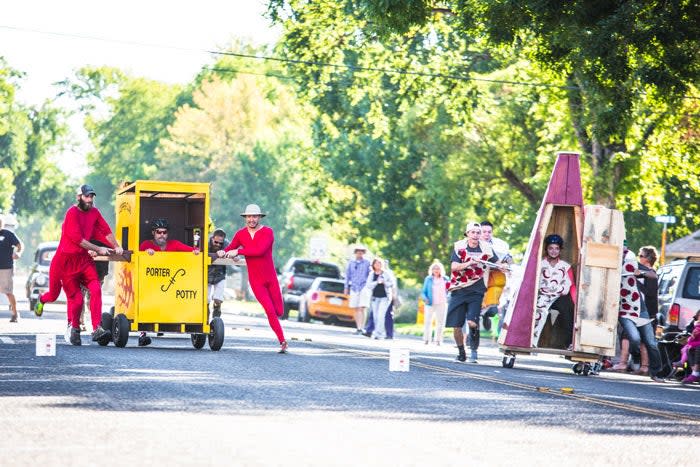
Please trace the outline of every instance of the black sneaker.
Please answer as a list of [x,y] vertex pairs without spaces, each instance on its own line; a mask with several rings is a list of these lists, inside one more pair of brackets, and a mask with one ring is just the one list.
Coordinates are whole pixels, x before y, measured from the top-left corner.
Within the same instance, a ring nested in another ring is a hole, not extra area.
[[142,332],[138,340],[138,346],[145,346],[150,345],[152,341],[150,337],[145,334],[147,333],[143,332]]
[[78,328],[71,328],[71,331],[69,340],[72,345],[76,346],[80,346],[81,344],[80,329]]
[[456,357],[456,361],[463,362],[465,362],[467,359],[466,354],[460,354]]
[[111,338],[111,332],[108,330],[106,330],[100,326],[98,326],[98,328],[93,331],[92,336],[92,341],[96,342],[103,339],[107,339]]

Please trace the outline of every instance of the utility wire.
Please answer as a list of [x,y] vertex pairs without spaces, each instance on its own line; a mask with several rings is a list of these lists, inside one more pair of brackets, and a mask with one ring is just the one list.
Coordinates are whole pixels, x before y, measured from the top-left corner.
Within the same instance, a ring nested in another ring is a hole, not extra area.
[[[347,69],[353,71],[368,71],[389,74],[395,74],[439,78],[466,81],[483,82],[495,84],[505,84],[521,86],[554,88],[568,90],[579,90],[578,86],[555,85],[548,83],[478,78],[468,76],[451,74],[422,72],[397,69],[358,66],[342,64],[335,64],[324,62],[302,60],[269,56],[206,50],[160,44],[145,43],[138,41],[130,41],[77,34],[16,27],[4,25],[0,25],[0,29],[80,39],[123,44],[138,47],[148,47],[224,56],[231,56],[259,60],[308,65],[339,69]],[[685,96],[681,98],[700,100],[698,96]],[[283,79],[294,79],[289,77],[274,76]],[[242,71],[239,73],[252,74],[256,73]],[[265,74],[259,74],[265,76],[273,76]]]

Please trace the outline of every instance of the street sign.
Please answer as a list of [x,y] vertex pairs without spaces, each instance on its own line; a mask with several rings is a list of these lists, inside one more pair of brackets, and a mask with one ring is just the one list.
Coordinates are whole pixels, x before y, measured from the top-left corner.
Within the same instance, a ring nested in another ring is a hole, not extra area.
[[328,252],[328,241],[326,237],[322,236],[314,236],[309,239],[309,247],[310,257],[313,259],[322,259],[327,256]]
[[664,216],[656,216],[655,219],[656,223],[672,224],[676,223],[676,216],[666,215]]

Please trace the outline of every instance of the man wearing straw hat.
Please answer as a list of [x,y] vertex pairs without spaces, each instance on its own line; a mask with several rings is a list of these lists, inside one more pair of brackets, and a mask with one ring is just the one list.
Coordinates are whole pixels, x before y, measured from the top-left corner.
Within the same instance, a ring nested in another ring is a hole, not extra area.
[[344,293],[349,295],[349,306],[354,310],[354,314],[356,325],[356,332],[362,335],[365,319],[365,314],[364,310],[369,306],[369,294],[363,294],[370,270],[370,262],[363,257],[367,250],[363,245],[357,244],[354,249],[355,258],[348,263],[345,276]]
[[279,353],[286,353],[288,345],[283,333],[279,318],[284,313],[283,301],[277,277],[272,254],[274,239],[274,234],[271,228],[260,224],[261,218],[266,216],[257,204],[249,204],[241,215],[245,219],[246,227],[238,230],[227,247],[216,252],[219,257],[233,258],[239,254],[245,256],[248,272],[249,283],[256,298],[262,306],[267,316],[270,326],[278,338],[280,345]]

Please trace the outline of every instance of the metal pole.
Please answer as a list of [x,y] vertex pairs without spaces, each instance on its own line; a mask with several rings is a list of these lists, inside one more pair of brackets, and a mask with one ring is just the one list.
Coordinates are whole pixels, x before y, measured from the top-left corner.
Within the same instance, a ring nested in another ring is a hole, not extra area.
[[664,265],[665,261],[665,249],[666,239],[667,227],[667,223],[663,223],[662,237],[661,244],[660,261],[660,265]]

